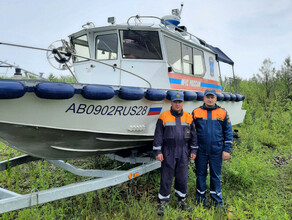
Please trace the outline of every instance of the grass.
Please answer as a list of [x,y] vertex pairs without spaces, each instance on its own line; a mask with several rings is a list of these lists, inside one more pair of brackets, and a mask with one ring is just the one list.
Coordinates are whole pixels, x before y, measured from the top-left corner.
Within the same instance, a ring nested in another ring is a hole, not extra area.
[[[247,140],[251,134],[247,133],[233,149],[231,161],[223,163],[222,188],[225,204],[225,210],[215,210],[194,205],[195,183],[194,164],[190,164],[189,179],[189,201],[194,210],[192,213],[181,211],[177,205],[177,200],[172,192],[172,199],[170,203],[170,208],[166,210],[164,219],[291,219],[292,171],[290,146],[276,150],[261,146],[253,145],[252,149]],[[128,182],[104,189],[20,210],[2,214],[0,219],[127,219],[157,219],[157,196],[159,188],[160,172],[156,170]],[[24,195],[34,189],[43,190],[82,181],[87,178],[73,175],[45,161],[37,161],[7,169],[0,173],[0,186]],[[99,168],[104,166],[113,168],[122,165],[118,162],[113,162],[102,156],[96,156],[69,162],[83,168]],[[21,155],[1,142],[0,146],[1,152],[0,159],[2,160]],[[275,162],[281,158],[283,165]]]

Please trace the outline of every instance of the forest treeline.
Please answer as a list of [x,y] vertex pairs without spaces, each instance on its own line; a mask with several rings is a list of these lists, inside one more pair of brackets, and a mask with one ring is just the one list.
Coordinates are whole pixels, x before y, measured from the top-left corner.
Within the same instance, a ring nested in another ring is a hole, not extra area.
[[291,127],[292,117],[292,66],[291,57],[288,56],[279,70],[274,69],[271,59],[265,59],[262,65],[259,69],[259,73],[255,74],[250,80],[239,80],[239,85],[241,93],[245,95],[246,98],[244,102],[243,108],[247,110],[247,112],[243,126],[251,127],[255,126],[260,128],[260,130],[258,138],[261,143],[269,147],[275,148],[280,144],[292,144],[292,131]]

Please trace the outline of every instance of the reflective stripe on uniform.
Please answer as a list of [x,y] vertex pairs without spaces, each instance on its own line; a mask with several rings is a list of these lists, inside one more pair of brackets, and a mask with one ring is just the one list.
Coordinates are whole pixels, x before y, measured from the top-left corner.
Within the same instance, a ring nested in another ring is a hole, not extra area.
[[164,126],[175,126],[177,124],[174,122],[165,122]]
[[200,147],[198,146],[191,146],[191,149],[198,149]]
[[187,194],[185,194],[175,189],[175,193],[176,193],[181,197],[183,198],[186,197]]
[[210,191],[210,194],[216,194],[218,196],[222,195],[221,194],[221,192],[217,194],[216,192],[214,191]]
[[169,199],[170,197],[170,195],[166,196],[162,196],[161,194],[158,194],[158,198],[161,199]]
[[201,194],[201,195],[205,194],[206,190],[202,192],[201,191],[197,189],[197,192]]
[[156,146],[158,147],[154,146],[153,145],[153,150],[161,150],[161,146]]

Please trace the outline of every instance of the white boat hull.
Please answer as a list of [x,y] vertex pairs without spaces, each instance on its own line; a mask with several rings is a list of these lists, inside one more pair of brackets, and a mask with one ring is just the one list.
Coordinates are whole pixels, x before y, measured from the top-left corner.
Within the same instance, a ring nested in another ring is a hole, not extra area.
[[[116,96],[108,100],[89,100],[84,98],[79,94],[75,94],[72,98],[59,100],[43,99],[36,96],[32,91],[31,93],[26,93],[23,97],[15,99],[4,99],[0,100],[0,137],[7,142],[12,147],[21,152],[37,157],[49,159],[66,159],[87,156],[94,154],[110,152],[139,147],[142,149],[151,148],[156,122],[160,114],[170,108],[170,102],[166,99],[159,101],[150,101],[144,98],[136,101],[128,100],[124,100]],[[234,125],[242,122],[246,111],[241,109],[242,102],[222,102],[217,103],[227,110]],[[201,101],[185,101],[184,110],[191,113],[193,109],[198,107],[204,103]],[[153,116],[149,113],[154,108],[162,109]]]

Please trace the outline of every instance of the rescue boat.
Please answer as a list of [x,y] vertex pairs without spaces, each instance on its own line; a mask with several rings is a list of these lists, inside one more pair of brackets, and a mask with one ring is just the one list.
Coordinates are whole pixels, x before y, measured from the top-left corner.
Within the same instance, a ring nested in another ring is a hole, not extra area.
[[[179,26],[182,9],[172,10],[172,14],[161,18],[152,16],[131,16],[125,24],[116,24],[115,18],[108,18],[109,26],[96,27],[91,23],[84,24],[83,29],[69,36],[69,41],[62,40],[55,42],[46,50],[48,61],[58,69],[68,69],[72,74],[78,83],[69,83],[51,82],[40,79],[0,79],[0,138],[9,146],[21,152],[37,157],[47,159],[66,159],[136,148],[145,149],[152,146],[155,125],[160,114],[170,108],[169,97],[173,91],[181,91],[184,95],[184,111],[192,112],[193,109],[202,105],[203,93],[206,89],[211,88],[216,90],[219,105],[227,110],[233,125],[242,123],[246,111],[241,109],[244,98],[241,94],[226,92],[222,87],[220,81],[220,62],[229,63],[233,68],[234,62],[218,48],[208,44],[203,40],[186,31],[185,27]],[[20,46],[1,42],[0,45]],[[158,23],[144,23],[147,19]]]

